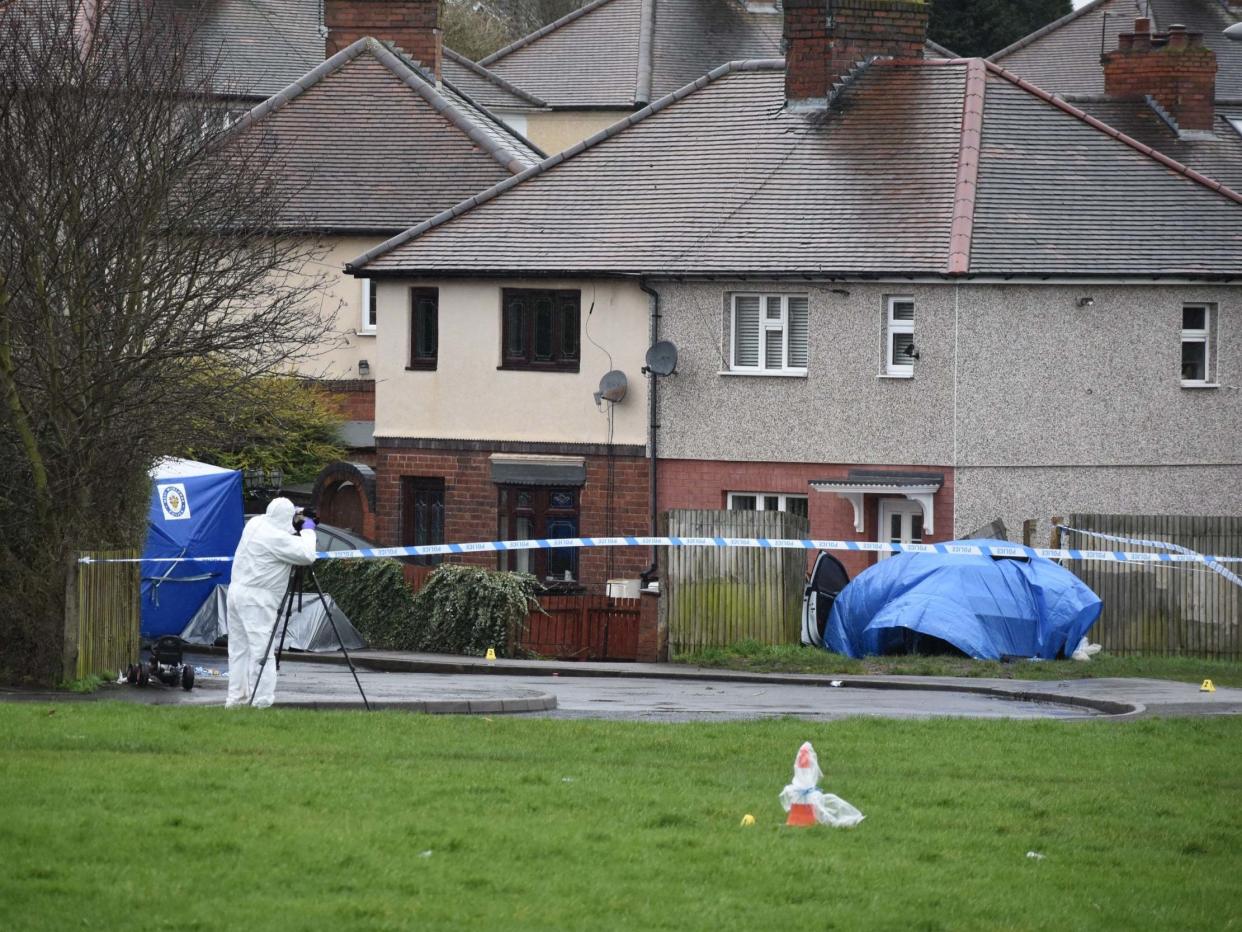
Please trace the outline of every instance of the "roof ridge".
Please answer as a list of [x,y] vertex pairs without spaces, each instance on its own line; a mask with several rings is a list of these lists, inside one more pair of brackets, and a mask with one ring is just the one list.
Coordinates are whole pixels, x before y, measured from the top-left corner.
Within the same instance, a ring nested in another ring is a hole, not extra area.
[[1047,34],[1083,16],[1101,6],[1114,1],[1112,0],[1091,0],[1087,4],[1045,25],[986,57],[986,61],[993,62],[1032,43]]
[[531,178],[545,173],[565,161],[599,144],[686,97],[710,83],[734,71],[784,70],[784,59],[752,59],[725,63],[678,89],[664,96],[568,148],[521,172],[503,180],[489,188],[392,237],[346,263],[346,272],[356,273],[369,262],[434,228],[492,199]]
[[496,73],[446,46],[442,46],[442,51],[444,55],[482,78],[538,107],[548,107],[545,101],[513,84]]
[[987,69],[982,59],[967,59],[957,174],[947,271],[951,274],[969,274],[980,157]]
[[649,104],[653,77],[653,61],[654,29],[656,12],[654,0],[641,0],[640,12],[639,41],[636,70],[636,89],[634,99],[635,105]]
[[479,64],[486,67],[503,57],[519,49],[529,45],[551,32],[570,22],[579,18],[612,1],[610,0],[592,0],[583,6],[538,29],[479,60]]
[[367,48],[368,39],[364,37],[355,41],[307,72],[294,82],[252,108],[230,127],[230,134],[251,126],[271,113],[283,107],[354,59]]
[[[370,42],[372,54],[401,80],[506,170],[515,175],[529,166],[516,151],[498,143],[482,130],[480,126],[451,101],[444,97],[421,72],[386,45],[374,39],[369,38],[363,41]],[[494,122],[499,123],[494,116],[478,107],[480,113]],[[461,97],[477,107],[467,96]]]
[[1242,205],[1242,194],[1215,180],[1117,130],[1066,101],[1042,89],[991,61],[985,59],[984,64],[988,70],[1019,88],[1049,103],[1154,160],[1177,173]]

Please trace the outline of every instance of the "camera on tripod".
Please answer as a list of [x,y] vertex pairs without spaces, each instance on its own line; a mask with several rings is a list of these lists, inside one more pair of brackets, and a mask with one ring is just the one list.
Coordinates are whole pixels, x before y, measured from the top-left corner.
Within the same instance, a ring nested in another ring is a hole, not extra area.
[[305,520],[309,519],[317,524],[319,521],[319,516],[316,510],[312,508],[298,508],[295,511],[292,523],[295,533],[300,533],[304,525]]

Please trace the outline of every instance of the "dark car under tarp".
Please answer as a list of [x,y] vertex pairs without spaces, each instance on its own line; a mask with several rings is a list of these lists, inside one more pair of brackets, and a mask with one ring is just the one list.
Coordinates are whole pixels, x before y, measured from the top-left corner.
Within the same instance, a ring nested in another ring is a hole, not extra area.
[[[329,606],[346,649],[350,651],[366,647],[366,641],[334,602],[326,594],[327,608],[316,593],[308,592],[303,594],[300,612],[295,600],[284,644],[285,649],[314,652],[334,652],[341,648],[328,615]],[[227,585],[217,585],[181,633],[181,638],[190,644],[211,645],[228,633],[227,610]]]
[[[1051,659],[1070,655],[1100,615],[1102,603],[1089,587],[1064,568],[1042,557],[1013,558],[937,553],[902,553],[880,561],[860,574],[836,596],[822,637],[826,649],[852,657],[913,652],[943,643],[973,658],[997,660],[1009,657]],[[964,545],[1010,547],[1003,541],[974,540],[957,542]]]

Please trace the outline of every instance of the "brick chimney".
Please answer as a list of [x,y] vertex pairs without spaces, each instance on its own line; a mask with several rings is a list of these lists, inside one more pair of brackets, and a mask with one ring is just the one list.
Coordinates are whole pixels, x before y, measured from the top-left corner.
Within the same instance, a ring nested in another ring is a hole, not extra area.
[[927,4],[908,0],[783,0],[786,68],[786,97],[789,104],[809,107],[826,105],[835,85],[843,79],[857,63],[877,56],[901,59],[923,59],[929,8]]
[[1204,46],[1202,33],[1188,33],[1183,25],[1169,25],[1167,34],[1152,33],[1150,19],[1138,18],[1132,33],[1122,33],[1118,39],[1118,48],[1102,56],[1107,96],[1125,99],[1143,99],[1150,96],[1159,104],[1182,132],[1212,132],[1214,120],[1215,75],[1218,67],[1215,53]]
[[367,36],[397,45],[408,57],[418,60],[426,69],[434,71],[436,81],[440,79],[442,56],[442,32],[439,26],[439,0],[324,0],[324,25],[327,31],[324,56],[329,57],[359,39]]

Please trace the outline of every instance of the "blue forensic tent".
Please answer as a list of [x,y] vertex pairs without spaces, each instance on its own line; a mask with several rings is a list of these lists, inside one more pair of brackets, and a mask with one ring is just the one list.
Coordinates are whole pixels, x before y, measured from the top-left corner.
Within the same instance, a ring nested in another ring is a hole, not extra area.
[[186,460],[164,458],[151,470],[152,490],[148,535],[143,554],[141,590],[141,631],[144,638],[179,633],[216,586],[231,580],[231,563],[190,561],[179,563],[144,562],[157,557],[233,556],[243,529],[242,481],[240,472]]
[[[825,648],[852,657],[907,652],[922,638],[935,638],[952,645],[973,658],[998,660],[1005,656],[1051,659],[1071,654],[1101,613],[1102,602],[1085,584],[1064,568],[1044,558],[1014,559],[962,555],[902,553],[883,560],[861,573],[837,596],[824,632]],[[970,545],[1013,546],[1002,541],[972,540],[955,542]]]

